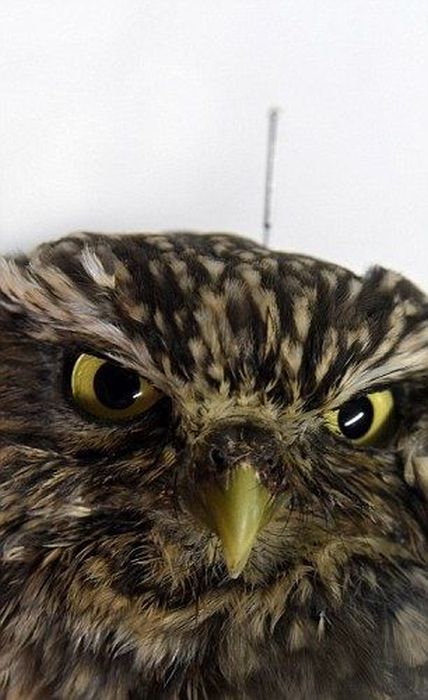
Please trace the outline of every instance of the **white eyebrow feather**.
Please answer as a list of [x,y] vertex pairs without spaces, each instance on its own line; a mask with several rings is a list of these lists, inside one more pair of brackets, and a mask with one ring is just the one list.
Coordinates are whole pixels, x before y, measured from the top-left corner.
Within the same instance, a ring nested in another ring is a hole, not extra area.
[[376,385],[395,382],[420,375],[428,375],[428,322],[424,322],[419,329],[403,337],[391,355],[383,363],[377,353],[362,366],[352,368],[342,377],[339,392],[335,391],[335,397],[342,402],[347,400],[357,393],[365,391]]
[[110,289],[114,289],[116,285],[116,281],[115,274],[108,274],[102,262],[95,251],[91,250],[89,246],[85,245],[83,249],[80,257],[83,268],[96,284]]

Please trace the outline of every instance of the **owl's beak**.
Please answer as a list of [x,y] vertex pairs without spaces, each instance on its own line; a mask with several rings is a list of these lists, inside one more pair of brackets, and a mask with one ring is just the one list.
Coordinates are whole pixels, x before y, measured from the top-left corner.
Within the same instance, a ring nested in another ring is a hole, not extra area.
[[231,578],[239,577],[246,565],[257,536],[260,530],[268,523],[273,513],[272,496],[266,488],[262,485],[255,469],[249,464],[242,463],[230,471],[226,479],[221,482],[216,481],[199,491],[198,497],[192,508],[194,513],[209,529],[217,534],[221,542],[225,561]]

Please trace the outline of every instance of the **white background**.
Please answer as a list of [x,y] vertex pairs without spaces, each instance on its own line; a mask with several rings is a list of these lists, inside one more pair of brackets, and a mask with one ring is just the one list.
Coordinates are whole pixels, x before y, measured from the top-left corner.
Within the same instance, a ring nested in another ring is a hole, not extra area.
[[230,230],[260,238],[261,229],[267,110],[273,105],[282,107],[275,181],[273,247],[298,250],[342,263],[360,271],[375,262],[401,270],[428,289],[428,0],[71,0],[0,0],[0,252],[14,251],[73,230],[152,230],[182,228]]

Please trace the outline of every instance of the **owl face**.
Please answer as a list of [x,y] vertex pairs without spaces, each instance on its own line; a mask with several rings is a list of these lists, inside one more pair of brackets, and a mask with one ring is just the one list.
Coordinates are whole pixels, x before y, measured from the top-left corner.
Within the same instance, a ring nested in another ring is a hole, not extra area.
[[[6,632],[24,642],[66,627],[70,640],[87,639],[98,648],[139,648],[145,663],[171,662],[177,644],[168,641],[172,629],[183,639],[192,629],[193,659],[207,624],[227,614],[249,618],[261,630],[306,607],[320,630],[322,610],[328,605],[338,609],[357,582],[365,600],[388,581],[402,580],[409,567],[426,567],[426,509],[423,495],[428,436],[428,304],[425,295],[400,276],[377,267],[361,279],[344,269],[308,257],[271,252],[244,239],[223,235],[138,235],[110,236],[81,234],[39,247],[31,257],[0,261],[0,490],[5,602],[12,610],[28,607],[24,624]],[[152,639],[156,628],[156,643],[143,653],[142,640]],[[422,588],[415,585],[413,596],[423,598]],[[50,623],[43,629],[41,609]]]

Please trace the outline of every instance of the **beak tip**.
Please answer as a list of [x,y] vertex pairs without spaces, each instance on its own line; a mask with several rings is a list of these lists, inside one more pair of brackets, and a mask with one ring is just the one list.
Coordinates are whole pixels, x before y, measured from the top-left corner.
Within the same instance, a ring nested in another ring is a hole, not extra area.
[[232,579],[238,579],[246,567],[251,553],[251,547],[246,547],[247,551],[245,553],[241,552],[240,553],[236,552],[231,557],[231,552],[226,549],[223,544],[223,551],[224,559],[229,577]]
[[242,572],[242,568],[240,567],[238,570],[228,569],[229,577],[234,580],[238,579],[240,576]]

